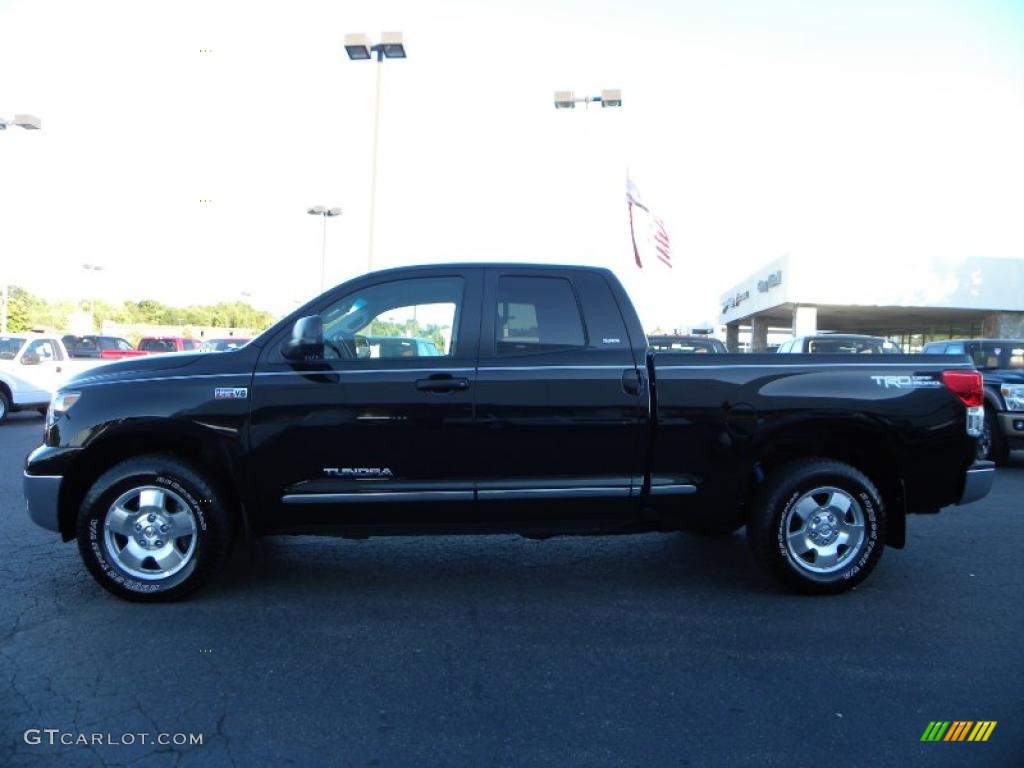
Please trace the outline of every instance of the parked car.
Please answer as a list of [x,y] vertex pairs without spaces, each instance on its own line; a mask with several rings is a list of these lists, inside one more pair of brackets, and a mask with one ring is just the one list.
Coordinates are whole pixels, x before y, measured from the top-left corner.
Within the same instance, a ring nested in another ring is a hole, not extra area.
[[822,334],[818,335],[796,337],[780,344],[776,353],[828,354],[902,354],[900,347],[893,342],[881,337],[851,334]]
[[57,387],[70,376],[95,366],[99,360],[75,360],[71,358],[61,338],[54,335],[34,333],[0,335],[0,423],[5,421],[9,413],[25,410],[35,409],[44,414]]
[[[530,537],[688,530],[727,534],[745,526],[753,555],[763,567],[793,589],[818,594],[846,591],[869,576],[886,546],[903,547],[907,514],[930,513],[986,495],[994,467],[974,457],[983,418],[981,376],[966,357],[849,355],[660,355],[651,353],[634,307],[610,270],[580,267],[452,264],[373,272],[327,291],[230,355],[187,354],[131,359],[75,378],[57,392],[42,443],[26,460],[24,490],[31,519],[77,544],[85,565],[102,587],[124,598],[147,601],[177,599],[202,584],[225,557],[229,542],[244,527],[254,533],[318,533],[348,536],[423,533],[516,533]],[[382,318],[419,309],[452,329],[452,347],[443,355],[397,359],[359,357],[354,341]]]
[[198,349],[200,343],[191,338],[177,337],[142,337],[136,349],[132,350],[103,350],[100,357],[105,360],[112,360],[176,352],[191,351]]
[[70,356],[73,358],[100,359],[104,350],[118,351],[131,351],[134,347],[126,340],[119,337],[96,335],[69,335],[63,335],[62,340]]
[[211,339],[203,341],[198,348],[198,352],[221,352],[239,348],[249,342],[250,338],[244,338],[226,337],[228,338]]
[[650,351],[658,353],[665,353],[702,354],[706,353],[725,354],[728,350],[723,342],[710,336],[688,335],[652,335],[647,337]]
[[922,351],[929,354],[969,355],[978,369],[982,371],[985,391],[985,425],[978,442],[978,458],[990,459],[999,464],[1006,464],[1011,449],[1024,449],[1024,339],[952,339],[926,343]]

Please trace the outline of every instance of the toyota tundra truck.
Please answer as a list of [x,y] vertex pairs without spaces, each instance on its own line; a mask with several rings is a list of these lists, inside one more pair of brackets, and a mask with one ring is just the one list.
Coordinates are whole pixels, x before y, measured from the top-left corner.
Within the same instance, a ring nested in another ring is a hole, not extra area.
[[[533,537],[687,531],[726,535],[744,527],[754,559],[786,586],[806,593],[838,593],[856,586],[874,569],[885,547],[903,548],[907,517],[977,500],[988,493],[995,468],[974,456],[984,417],[981,377],[967,357],[932,355],[681,355],[651,352],[635,309],[613,273],[598,268],[471,264],[403,268],[369,274],[334,288],[295,311],[244,347],[217,355],[183,354],[127,359],[75,377],[54,394],[41,445],[28,456],[23,479],[29,514],[36,523],[76,542],[86,568],[110,593],[138,601],[174,600],[207,581],[239,534],[321,534],[360,538],[376,535],[513,533]],[[368,338],[433,338],[439,355],[373,358],[358,354]]]

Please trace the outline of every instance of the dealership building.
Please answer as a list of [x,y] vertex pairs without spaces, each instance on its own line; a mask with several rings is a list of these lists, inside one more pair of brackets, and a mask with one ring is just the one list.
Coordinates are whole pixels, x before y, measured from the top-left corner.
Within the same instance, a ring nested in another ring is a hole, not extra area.
[[809,335],[825,331],[877,335],[898,340],[906,349],[934,338],[965,337],[1024,338],[1024,259],[974,258],[951,260],[937,259],[873,268],[861,263],[848,263],[841,267],[805,256],[789,253],[752,274],[721,297],[719,322],[725,329],[726,343],[730,350],[766,351],[788,337]]

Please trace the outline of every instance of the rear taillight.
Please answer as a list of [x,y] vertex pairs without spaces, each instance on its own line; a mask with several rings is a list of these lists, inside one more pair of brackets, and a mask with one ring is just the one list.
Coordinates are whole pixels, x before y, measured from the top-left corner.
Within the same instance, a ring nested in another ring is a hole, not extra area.
[[958,397],[965,406],[969,408],[979,407],[983,405],[984,400],[982,376],[979,371],[951,370],[942,372],[942,379],[945,386]]

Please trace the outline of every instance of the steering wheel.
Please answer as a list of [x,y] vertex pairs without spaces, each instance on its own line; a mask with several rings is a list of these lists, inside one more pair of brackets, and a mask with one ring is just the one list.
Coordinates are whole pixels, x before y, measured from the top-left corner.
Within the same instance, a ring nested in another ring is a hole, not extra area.
[[325,349],[329,349],[334,353],[333,357],[324,355],[328,359],[354,359],[355,355],[349,346],[346,339],[342,337],[335,337],[331,340],[325,339],[324,342]]

